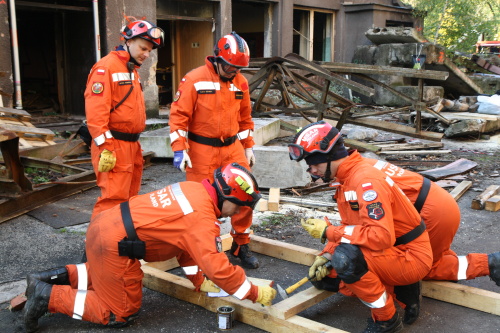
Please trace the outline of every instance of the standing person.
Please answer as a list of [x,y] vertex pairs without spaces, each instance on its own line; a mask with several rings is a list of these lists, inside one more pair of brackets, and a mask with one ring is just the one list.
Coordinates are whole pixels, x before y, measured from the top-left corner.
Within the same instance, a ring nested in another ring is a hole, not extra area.
[[91,222],[87,232],[87,263],[72,265],[28,275],[26,294],[28,298],[24,312],[25,325],[28,332],[36,331],[39,319],[45,312],[62,313],[77,319],[118,327],[126,325],[138,312],[141,306],[143,273],[139,259],[149,261],[164,261],[176,256],[188,279],[193,283],[196,291],[217,292],[221,289],[239,299],[246,299],[269,306],[276,295],[276,290],[268,286],[255,286],[247,278],[242,268],[231,264],[222,249],[219,217],[233,216],[243,207],[253,208],[260,198],[257,182],[250,172],[236,163],[215,170],[212,184],[207,178],[201,182],[180,182],[150,193],[136,196],[97,215]]
[[[254,124],[251,115],[251,107],[248,82],[244,76],[240,73],[240,69],[248,66],[250,57],[248,45],[243,38],[233,32],[219,40],[215,46],[214,56],[208,56],[205,60],[205,64],[191,71],[182,79],[171,107],[169,123],[171,144],[174,155],[174,166],[186,174],[186,180],[198,182],[206,178],[212,180],[213,170],[228,163],[236,162],[248,169],[256,163],[252,148],[254,144],[253,137]],[[243,206],[239,213],[231,218],[233,243],[230,252],[240,258],[242,266],[248,268],[258,268],[259,262],[249,249],[249,229],[252,223],[252,209]]]
[[127,200],[139,192],[144,162],[139,137],[145,126],[146,118],[144,96],[139,78],[138,69],[149,56],[152,50],[163,46],[164,34],[162,30],[149,21],[138,20],[130,23],[122,28],[121,35],[125,42],[116,49],[96,63],[92,68],[88,78],[85,93],[85,105],[87,124],[92,139],[91,152],[92,163],[97,177],[97,184],[101,190],[101,195],[94,206],[92,218],[100,212]]
[[339,184],[335,196],[342,221],[340,226],[334,226],[322,220],[312,219],[302,222],[303,226],[313,237],[331,241],[332,253],[331,261],[327,256],[318,256],[308,273],[316,280],[321,280],[330,272],[326,265],[330,261],[333,272],[344,284],[347,289],[371,309],[371,317],[364,332],[398,332],[404,326],[396,310],[393,293],[393,287],[399,285],[409,285],[417,282],[427,275],[432,265],[432,252],[428,234],[421,218],[416,210],[399,188],[389,177],[366,162],[356,150],[348,154],[338,130],[325,122],[321,121],[304,127],[295,137],[293,143],[289,145],[290,157],[297,161],[304,159],[309,166],[309,172],[328,181],[335,179]]

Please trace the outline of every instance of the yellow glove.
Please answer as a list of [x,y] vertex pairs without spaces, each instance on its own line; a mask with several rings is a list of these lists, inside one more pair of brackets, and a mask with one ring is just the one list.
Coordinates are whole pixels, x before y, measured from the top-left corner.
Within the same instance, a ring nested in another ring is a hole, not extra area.
[[272,302],[272,301],[276,296],[276,290],[269,286],[258,286],[258,296],[256,300],[259,303],[266,306],[270,306]]
[[309,276],[312,281],[319,281],[321,280],[330,273],[330,269],[325,265],[330,260],[322,256],[317,256],[314,262],[311,266],[309,270]]
[[116,157],[115,153],[110,151],[106,149],[105,149],[101,152],[98,167],[98,171],[101,172],[108,172],[112,170],[115,167],[116,163]]
[[200,291],[205,292],[212,292],[216,293],[220,292],[220,288],[215,285],[212,281],[205,278],[203,282],[200,287]]
[[319,219],[309,219],[307,220],[301,219],[301,224],[304,229],[313,237],[318,239],[322,238],[324,232],[328,225],[326,221]]

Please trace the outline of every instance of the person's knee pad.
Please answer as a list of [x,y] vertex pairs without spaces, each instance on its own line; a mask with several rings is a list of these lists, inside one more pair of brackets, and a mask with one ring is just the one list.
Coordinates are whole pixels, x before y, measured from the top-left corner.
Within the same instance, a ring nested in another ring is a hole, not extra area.
[[346,283],[349,284],[359,281],[362,276],[368,272],[367,264],[365,260],[362,252],[358,246],[350,244],[341,243],[335,250],[331,261],[334,268],[337,273],[338,277]]

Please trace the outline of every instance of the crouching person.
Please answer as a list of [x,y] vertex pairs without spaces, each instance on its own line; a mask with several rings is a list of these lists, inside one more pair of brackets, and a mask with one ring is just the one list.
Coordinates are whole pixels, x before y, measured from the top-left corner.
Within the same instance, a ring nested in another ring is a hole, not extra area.
[[24,318],[27,332],[35,332],[38,327],[38,319],[47,312],[62,313],[77,319],[117,327],[125,326],[138,312],[141,306],[143,274],[139,258],[148,262],[165,260],[175,257],[197,291],[216,292],[221,289],[239,299],[246,299],[270,306],[277,292],[269,286],[256,286],[249,282],[242,267],[231,265],[221,246],[219,217],[228,217],[238,213],[242,206],[253,208],[260,198],[257,182],[250,172],[235,162],[215,170],[213,184],[206,180],[201,183],[188,181],[174,184],[157,191],[133,197],[128,201],[100,213],[90,223],[86,237],[86,250],[88,262],[28,275],[26,295],[28,299],[24,311]]

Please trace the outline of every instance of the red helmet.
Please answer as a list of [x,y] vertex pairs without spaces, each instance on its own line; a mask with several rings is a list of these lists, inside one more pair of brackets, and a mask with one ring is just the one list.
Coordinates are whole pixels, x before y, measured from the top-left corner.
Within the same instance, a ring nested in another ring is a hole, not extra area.
[[219,40],[215,46],[214,50],[214,54],[217,59],[221,59],[227,64],[234,67],[239,68],[248,67],[249,63],[250,55],[249,49],[246,41],[233,31],[232,33],[223,37]]
[[153,43],[153,49],[156,49],[158,47],[162,47],[164,43],[164,31],[152,23],[148,21],[142,20],[138,20],[130,23],[122,28],[121,33],[126,40],[128,40],[137,37],[141,38]]
[[220,197],[224,200],[228,200],[240,206],[247,206],[253,209],[258,201],[261,197],[256,180],[248,170],[236,163],[233,163],[217,169],[214,173],[214,185]]
[[299,161],[308,156],[315,153],[319,153],[326,154],[331,151],[332,147],[340,140],[342,141],[340,133],[338,129],[323,121],[317,121],[319,122],[312,123],[306,126],[299,131],[294,138],[294,143],[288,144],[290,159]]

